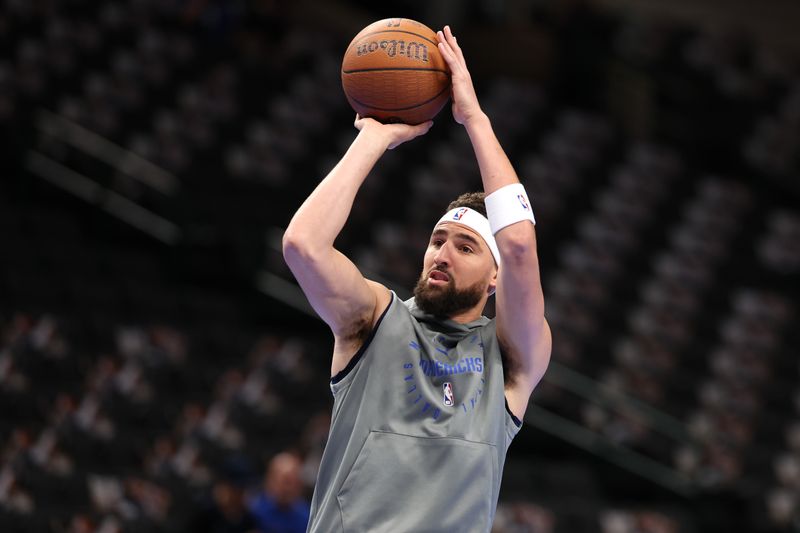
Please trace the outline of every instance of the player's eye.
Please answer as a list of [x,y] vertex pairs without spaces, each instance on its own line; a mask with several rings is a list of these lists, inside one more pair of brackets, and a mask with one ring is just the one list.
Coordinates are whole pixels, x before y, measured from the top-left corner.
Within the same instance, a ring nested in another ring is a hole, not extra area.
[[431,245],[435,247],[440,247],[445,242],[441,239],[434,239],[431,241]]
[[473,249],[470,246],[464,245],[461,247],[461,251],[464,253],[473,253]]

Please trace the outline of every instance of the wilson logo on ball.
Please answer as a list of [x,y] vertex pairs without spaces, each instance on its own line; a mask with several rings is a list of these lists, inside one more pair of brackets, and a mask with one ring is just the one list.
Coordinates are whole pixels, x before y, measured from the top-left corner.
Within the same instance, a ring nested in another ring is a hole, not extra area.
[[388,57],[402,56],[419,61],[428,62],[428,48],[426,44],[414,41],[407,43],[403,40],[382,40],[378,41],[372,41],[359,43],[355,48],[358,57],[372,53],[382,49]]

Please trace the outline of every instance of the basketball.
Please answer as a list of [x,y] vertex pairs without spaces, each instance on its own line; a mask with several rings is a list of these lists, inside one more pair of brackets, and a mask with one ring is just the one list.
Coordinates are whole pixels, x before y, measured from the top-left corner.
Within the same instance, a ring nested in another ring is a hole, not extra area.
[[419,124],[432,119],[442,108],[450,97],[450,72],[445,60],[439,53],[436,33],[425,25],[409,19],[394,18],[377,21],[367,26],[356,35],[345,52],[341,72],[343,89],[349,103],[361,117],[371,117],[383,123],[399,122],[410,124]]

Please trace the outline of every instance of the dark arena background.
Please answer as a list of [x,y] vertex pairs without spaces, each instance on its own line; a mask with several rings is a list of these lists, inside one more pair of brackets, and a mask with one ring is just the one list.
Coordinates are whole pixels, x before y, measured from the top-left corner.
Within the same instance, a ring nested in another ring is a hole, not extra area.
[[[366,2],[254,0],[5,0],[0,9],[0,531],[80,533],[274,531],[267,520],[236,529],[268,493],[309,500],[330,417],[330,333],[313,314],[283,262],[279,240],[293,212],[354,139],[353,116],[341,89],[339,67],[347,43],[366,24],[392,15],[413,18],[438,29],[448,22],[460,38],[481,102],[534,202],[548,320],[555,336],[552,363],[526,414],[526,425],[510,448],[493,532],[580,533],[767,532],[800,531],[800,53],[800,5],[792,0],[555,1],[519,0]],[[418,274],[430,229],[453,196],[481,185],[466,133],[452,119],[448,105],[429,134],[385,155],[364,186],[337,245],[366,273],[407,297]],[[269,473],[283,451],[300,458],[300,467]]]

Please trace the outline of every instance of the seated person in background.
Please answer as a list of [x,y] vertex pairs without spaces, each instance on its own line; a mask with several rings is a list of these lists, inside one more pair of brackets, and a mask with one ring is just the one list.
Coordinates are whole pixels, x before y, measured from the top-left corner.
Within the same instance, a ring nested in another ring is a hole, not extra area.
[[264,483],[264,490],[251,504],[250,509],[257,522],[259,530],[263,533],[305,533],[308,524],[310,509],[309,503],[303,496],[303,486],[301,478],[302,463],[296,455],[286,452],[282,452],[273,457],[269,464]]

